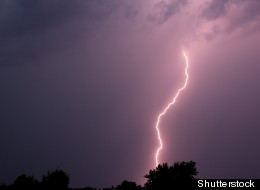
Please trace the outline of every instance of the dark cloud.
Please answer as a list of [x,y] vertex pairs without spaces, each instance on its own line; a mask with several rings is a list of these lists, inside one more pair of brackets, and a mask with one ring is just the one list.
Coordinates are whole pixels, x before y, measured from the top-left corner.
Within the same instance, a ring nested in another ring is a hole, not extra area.
[[[161,44],[154,46],[154,38],[147,39],[147,34],[139,29],[138,34],[134,33],[137,27],[131,19],[138,15],[139,5],[130,1],[123,4],[119,1],[90,1],[33,1],[31,5],[29,1],[3,1],[0,7],[4,7],[1,13],[0,50],[0,127],[0,148],[5,156],[0,158],[0,183],[11,183],[16,176],[22,173],[27,173],[39,177],[49,169],[61,168],[67,171],[71,176],[71,186],[83,186],[92,185],[98,187],[118,184],[130,175],[139,183],[143,180],[143,176],[150,166],[148,153],[139,157],[140,153],[152,149],[149,138],[144,140],[144,136],[153,132],[150,128],[152,119],[148,119],[152,114],[146,111],[152,98],[146,98],[147,94],[160,94],[153,91],[152,78],[165,75],[165,70],[160,70],[156,65],[157,47],[161,48]],[[143,163],[134,168],[132,163]]]
[[[259,20],[260,12],[259,13],[260,7],[260,1],[256,0],[252,0],[250,1],[243,1],[243,3],[241,7],[240,12],[233,16],[232,20],[229,20],[228,24],[227,29],[228,32],[232,32],[234,30],[238,28],[242,28],[243,26],[247,25],[246,29],[247,27],[248,29],[248,25],[254,23],[254,24],[259,26],[260,24],[260,23],[255,21]],[[255,32],[257,32],[256,30]]]
[[38,32],[43,32],[61,22],[66,22],[69,18],[75,16],[77,13],[77,9],[81,7],[76,2],[71,3],[70,1],[64,1],[60,2],[56,1],[30,1],[15,1],[12,3],[6,3],[2,2],[2,9],[7,9],[1,16],[1,31],[0,35],[7,40],[9,36],[19,37],[26,34],[31,35]]
[[229,23],[230,24],[229,28],[235,28],[239,25],[242,25],[247,22],[250,22],[250,20],[254,20],[254,18],[260,15],[259,9],[260,5],[260,2],[256,0],[244,1],[246,0],[224,0],[218,1],[212,0],[209,2],[202,6],[204,7],[203,8],[201,13],[201,17],[206,19],[210,21],[211,20],[215,20],[219,18],[224,18],[225,20],[225,15],[227,15],[230,10],[231,6],[237,6],[238,10],[240,10],[240,12],[235,15],[237,17],[232,17],[232,21],[231,19]]
[[162,0],[163,1],[157,2],[154,8],[156,13],[148,15],[148,19],[150,22],[157,23],[161,24],[165,22],[169,19],[174,15],[180,11],[181,7],[182,6],[186,5],[188,1],[186,0],[176,0],[169,2],[169,3]]
[[110,3],[106,1],[93,1],[93,0],[84,2],[80,1],[71,1],[67,0],[63,1],[37,1],[25,0],[27,1],[1,1],[0,26],[0,34],[1,44],[0,51],[2,55],[0,59],[1,64],[12,64],[23,61],[23,63],[34,62],[42,62],[38,59],[44,58],[49,52],[57,53],[62,50],[71,48],[81,38],[83,33],[88,34],[87,38],[91,38],[91,34],[94,34],[101,22],[109,18],[113,11],[120,6],[120,1],[114,1]]
[[231,33],[237,29],[241,29],[248,32],[253,33],[258,32],[258,28],[260,27],[260,23],[257,21],[260,15],[259,9],[260,7],[260,2],[256,0],[247,1],[243,0],[225,0],[221,1],[211,1],[203,5],[202,11],[199,16],[204,19],[202,25],[205,24],[207,29],[203,35],[207,40],[211,40],[222,33],[222,32],[227,33]]
[[92,0],[84,2],[78,0],[72,1],[67,0],[61,1],[53,1],[49,0],[43,1],[35,0],[37,1],[28,0],[23,1],[14,1],[10,3],[9,1],[1,1],[1,12],[0,18],[1,32],[5,32],[9,35],[11,34],[18,35],[29,32],[33,33],[34,31],[37,32],[43,29],[47,29],[56,25],[57,24],[63,24],[75,19],[79,18],[84,15],[86,20],[98,21],[106,18],[120,5],[119,1],[108,2],[103,0],[101,1],[96,1]]
[[204,9],[202,11],[201,16],[209,20],[214,20],[220,17],[225,15],[227,12],[227,4],[231,1],[229,0],[222,0],[218,1],[212,0],[206,4]]

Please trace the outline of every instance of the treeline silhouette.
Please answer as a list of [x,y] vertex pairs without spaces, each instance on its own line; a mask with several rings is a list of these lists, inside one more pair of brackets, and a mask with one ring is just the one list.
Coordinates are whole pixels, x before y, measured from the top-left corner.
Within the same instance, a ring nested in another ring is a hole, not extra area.
[[62,170],[57,170],[53,171],[48,171],[47,176],[43,175],[42,180],[41,182],[40,182],[32,176],[27,176],[24,174],[21,175],[17,177],[11,185],[8,185],[2,184],[0,187],[1,190],[27,190],[33,190],[31,189],[37,190],[58,189],[63,190],[68,189],[69,182],[69,178],[67,174]]
[[68,187],[69,183],[69,176],[62,170],[48,171],[47,175],[43,175],[42,180],[43,181],[39,181],[32,176],[26,176],[25,174],[18,176],[16,180],[10,185],[3,184],[0,186],[0,190],[18,190],[23,189],[32,190],[30,189],[39,190],[161,190],[184,189],[191,189],[193,180],[198,172],[196,166],[196,162],[192,161],[187,162],[176,162],[170,166],[166,163],[160,164],[154,170],[150,170],[149,173],[144,176],[147,180],[144,186],[137,185],[135,182],[125,180],[119,185],[108,188],[99,189],[91,187],[82,188],[74,189]]

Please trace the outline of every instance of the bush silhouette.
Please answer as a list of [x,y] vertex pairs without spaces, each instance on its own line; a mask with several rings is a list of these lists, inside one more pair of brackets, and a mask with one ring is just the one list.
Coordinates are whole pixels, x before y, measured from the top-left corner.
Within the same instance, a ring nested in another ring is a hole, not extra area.
[[117,186],[115,190],[140,190],[143,188],[139,185],[135,185],[137,184],[134,182],[130,182],[126,180],[124,180],[121,184]]

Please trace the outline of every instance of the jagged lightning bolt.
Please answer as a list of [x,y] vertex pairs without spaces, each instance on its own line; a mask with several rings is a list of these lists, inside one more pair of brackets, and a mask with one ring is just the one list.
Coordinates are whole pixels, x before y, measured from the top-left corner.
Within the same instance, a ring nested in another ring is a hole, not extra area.
[[188,73],[188,68],[189,64],[187,55],[186,54],[184,50],[183,52],[183,57],[184,55],[186,65],[185,72],[186,77],[184,85],[178,90],[176,95],[175,95],[173,99],[167,106],[163,111],[163,112],[159,114],[156,124],[156,128],[159,142],[160,142],[160,147],[157,149],[155,159],[156,157],[156,168],[158,165],[158,160],[159,152],[162,150],[163,146],[162,140],[160,135],[159,126],[160,121],[161,117],[165,114],[170,107],[170,106],[174,104],[181,91],[185,89],[186,88],[189,76]]

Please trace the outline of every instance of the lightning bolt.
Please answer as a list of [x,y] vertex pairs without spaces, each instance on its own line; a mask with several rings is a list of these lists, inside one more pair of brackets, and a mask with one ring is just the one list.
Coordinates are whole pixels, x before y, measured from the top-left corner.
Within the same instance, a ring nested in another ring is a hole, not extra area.
[[155,159],[156,157],[156,168],[158,165],[158,160],[159,154],[163,147],[162,139],[161,139],[159,127],[160,120],[162,116],[166,114],[167,110],[174,104],[181,91],[185,89],[186,88],[189,76],[188,73],[188,69],[189,63],[188,58],[184,50],[183,51],[183,57],[184,55],[186,65],[185,72],[186,77],[184,85],[178,90],[176,95],[175,95],[173,99],[167,106],[163,111],[164,112],[160,113],[157,119],[156,126],[157,133],[159,142],[160,142],[160,147],[157,149]]

